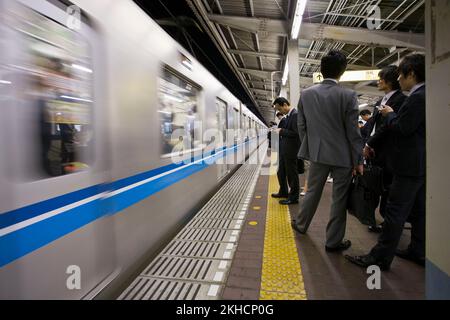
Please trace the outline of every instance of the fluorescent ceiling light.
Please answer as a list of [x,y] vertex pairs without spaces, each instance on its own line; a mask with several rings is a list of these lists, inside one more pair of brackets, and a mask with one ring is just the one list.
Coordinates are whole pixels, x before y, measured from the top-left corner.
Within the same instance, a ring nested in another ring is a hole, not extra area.
[[92,100],[84,99],[70,96],[62,95],[61,98],[63,98],[76,101],[87,102],[93,102]]
[[366,103],[359,105],[359,108],[364,108],[368,106],[368,104]]
[[3,80],[0,80],[0,84],[3,84],[8,85],[12,84],[12,82]]
[[182,64],[190,70],[192,70],[193,66],[191,62],[187,60],[183,60],[182,63]]
[[294,16],[294,18],[292,26],[291,37],[294,40],[298,39],[299,34],[304,12],[306,7],[307,0],[297,0],[297,4]]
[[285,86],[289,75],[289,60],[287,57],[286,61],[283,75],[282,80],[282,85]]
[[74,64],[72,64],[72,68],[85,72],[89,73],[93,73],[93,70],[90,69],[86,67],[80,65]]

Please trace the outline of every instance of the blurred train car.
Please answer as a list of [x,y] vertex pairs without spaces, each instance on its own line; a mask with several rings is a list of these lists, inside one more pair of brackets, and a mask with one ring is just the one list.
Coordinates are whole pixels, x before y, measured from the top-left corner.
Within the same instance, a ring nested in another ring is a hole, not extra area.
[[[0,299],[84,299],[106,296],[137,271],[147,259],[156,253],[188,219],[192,213],[239,165],[223,162],[226,157],[247,156],[265,141],[266,127],[247,108],[140,9],[134,2],[126,0],[79,1],[33,0],[1,0],[0,5],[0,189]],[[207,129],[215,129],[218,134],[203,135]],[[77,8],[81,8],[80,24],[76,18]],[[185,162],[173,163],[174,154]],[[225,129],[238,129],[230,135]]]

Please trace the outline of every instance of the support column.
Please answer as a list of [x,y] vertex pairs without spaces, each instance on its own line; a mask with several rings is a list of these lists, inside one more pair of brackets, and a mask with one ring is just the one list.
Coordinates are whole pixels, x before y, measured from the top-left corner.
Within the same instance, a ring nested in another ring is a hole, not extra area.
[[297,107],[299,101],[300,93],[300,86],[299,63],[299,47],[298,40],[288,40],[288,48],[289,70],[289,84],[290,102],[292,106]]
[[450,224],[450,200],[449,196],[450,182],[447,166],[450,155],[448,147],[450,143],[450,130],[448,124],[450,117],[450,80],[449,76],[450,64],[450,46],[448,40],[448,31],[450,26],[448,1],[428,0],[426,4],[425,24],[426,38],[426,60],[427,64],[426,73],[426,132],[427,154],[426,243],[426,295],[428,299],[450,299],[450,252],[448,248],[450,241],[450,234],[447,229]]

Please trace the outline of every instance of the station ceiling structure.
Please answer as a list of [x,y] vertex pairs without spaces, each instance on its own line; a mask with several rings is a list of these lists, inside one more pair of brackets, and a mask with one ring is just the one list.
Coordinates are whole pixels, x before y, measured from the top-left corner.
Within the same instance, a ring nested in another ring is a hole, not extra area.
[[[184,18],[187,14],[209,43],[202,42],[203,50],[210,50],[214,46],[218,56],[214,56],[215,64],[220,60],[221,73],[229,73],[228,80],[234,78],[233,85],[240,84],[240,89],[230,88],[257,115],[267,123],[273,119],[272,97],[281,93],[282,79],[288,54],[288,41],[292,38],[291,33],[297,8],[302,0],[191,0],[165,1],[159,0],[151,2],[165,2],[165,9],[174,12],[181,10]],[[332,49],[342,50],[347,56],[349,63],[348,70],[371,70],[397,63],[403,57],[412,52],[423,52],[425,44],[424,31],[425,0],[307,0],[298,37],[298,56],[300,83],[300,90],[313,85],[313,73],[320,71],[320,59]],[[378,100],[381,93],[377,91],[375,81],[364,81],[344,83],[358,92],[360,103],[369,105]],[[171,18],[155,18],[166,29],[171,23],[179,21],[179,16],[173,13]],[[380,11],[379,20],[375,20],[374,6]],[[188,6],[189,10],[180,9],[181,3]],[[146,7],[143,1],[135,1],[142,7]],[[188,43],[187,48],[192,48],[192,44]]]

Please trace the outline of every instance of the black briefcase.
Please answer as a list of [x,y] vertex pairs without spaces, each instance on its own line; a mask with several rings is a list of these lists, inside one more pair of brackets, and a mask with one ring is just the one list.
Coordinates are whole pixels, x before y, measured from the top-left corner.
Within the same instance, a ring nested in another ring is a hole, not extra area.
[[376,208],[378,207],[379,201],[383,186],[382,177],[382,169],[375,166],[365,166],[364,171],[364,175],[358,175],[354,177],[350,189],[348,203],[348,212],[356,217],[362,224],[370,226],[376,225],[375,214]]

